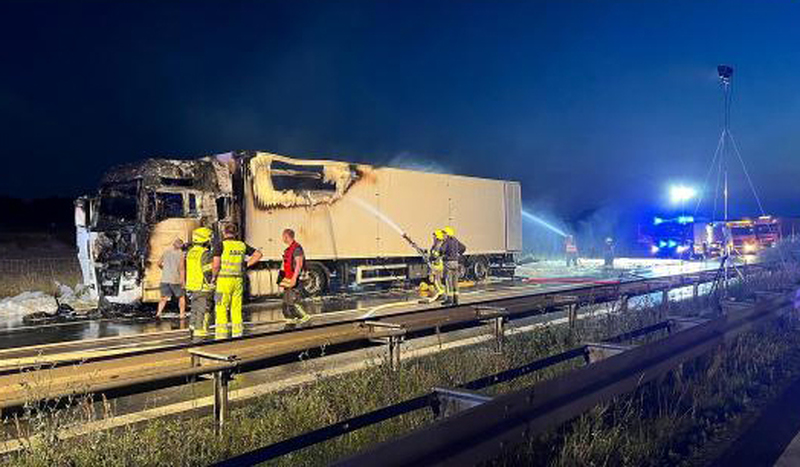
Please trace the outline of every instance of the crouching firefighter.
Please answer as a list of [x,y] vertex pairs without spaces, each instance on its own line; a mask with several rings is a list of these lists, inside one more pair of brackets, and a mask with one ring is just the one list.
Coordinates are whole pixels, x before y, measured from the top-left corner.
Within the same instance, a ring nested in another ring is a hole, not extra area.
[[448,226],[443,229],[444,233],[444,238],[441,250],[444,263],[445,287],[446,297],[444,303],[446,305],[458,305],[459,301],[459,288],[460,266],[461,258],[466,250],[465,245],[457,239],[453,228]]
[[227,224],[223,230],[223,240],[215,245],[213,253],[213,264],[212,269],[215,280],[215,334],[217,338],[226,338],[232,330],[233,337],[240,337],[243,332],[242,302],[244,290],[244,275],[247,268],[256,264],[262,258],[262,253],[239,239],[238,228],[233,224]]
[[429,259],[431,271],[429,280],[433,286],[433,294],[430,298],[430,303],[437,300],[445,293],[445,288],[443,284],[444,268],[444,262],[442,256],[442,248],[445,237],[444,230],[438,229],[433,232],[433,242],[429,252]]
[[193,337],[203,337],[207,336],[211,318],[211,306],[213,302],[213,293],[214,289],[212,268],[213,258],[210,246],[212,234],[211,228],[201,227],[192,231],[192,244],[186,256],[186,282],[185,287],[189,295],[190,303],[190,327]]
[[304,251],[301,245],[295,240],[295,232],[291,229],[286,228],[282,234],[282,240],[287,246],[283,254],[282,268],[279,274],[278,283],[283,289],[283,314],[288,323],[297,325],[305,323],[311,319],[304,309],[302,301],[302,285],[299,279],[302,272],[305,268],[305,260]]

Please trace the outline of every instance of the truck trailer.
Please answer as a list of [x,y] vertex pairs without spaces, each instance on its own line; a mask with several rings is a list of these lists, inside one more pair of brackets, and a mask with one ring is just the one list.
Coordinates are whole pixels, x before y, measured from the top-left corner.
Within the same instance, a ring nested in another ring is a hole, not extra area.
[[219,232],[223,223],[238,225],[245,241],[263,252],[262,261],[248,271],[247,289],[250,296],[267,296],[279,293],[276,283],[283,249],[281,234],[286,227],[294,230],[306,253],[307,267],[300,279],[309,295],[372,284],[419,280],[428,276],[429,270],[423,253],[412,240],[424,246],[430,244],[433,230],[449,225],[455,228],[457,237],[467,246],[463,275],[481,281],[491,274],[514,275],[514,255],[521,250],[521,188],[518,182],[433,173],[328,160],[308,160],[255,151],[236,151],[189,160],[151,159],[112,168],[103,178],[96,194],[76,199],[75,217],[79,258],[85,284],[101,301],[113,304],[130,304],[159,301],[160,270],[156,263],[176,237],[188,242],[192,230],[202,225]]

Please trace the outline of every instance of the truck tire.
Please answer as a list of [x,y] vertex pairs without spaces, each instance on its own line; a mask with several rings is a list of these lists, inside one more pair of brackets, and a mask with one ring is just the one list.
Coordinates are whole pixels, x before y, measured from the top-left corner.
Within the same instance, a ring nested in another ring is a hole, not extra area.
[[317,263],[309,263],[303,276],[303,287],[306,293],[310,296],[318,296],[327,292],[330,278],[330,274],[324,265]]
[[469,264],[468,268],[469,278],[478,281],[482,281],[487,279],[489,275],[489,261],[487,257],[481,256],[476,256],[478,257],[471,258]]

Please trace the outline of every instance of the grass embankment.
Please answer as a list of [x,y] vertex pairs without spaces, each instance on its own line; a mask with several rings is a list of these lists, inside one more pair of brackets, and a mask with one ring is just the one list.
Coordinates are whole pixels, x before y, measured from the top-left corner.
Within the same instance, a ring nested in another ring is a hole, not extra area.
[[[571,347],[584,340],[596,341],[628,330],[640,328],[658,320],[657,307],[623,314],[600,315],[590,321],[581,322],[573,333],[564,326],[548,326],[530,333],[513,335],[507,339],[504,354],[493,352],[493,342],[446,351],[423,358],[404,361],[401,368],[394,373],[378,361],[372,368],[333,378],[318,379],[315,383],[252,400],[245,406],[232,410],[232,419],[221,436],[215,436],[212,419],[207,417],[150,421],[134,427],[94,433],[75,439],[61,439],[62,429],[93,419],[93,411],[78,405],[70,409],[51,412],[30,410],[26,418],[30,428],[22,435],[29,440],[26,449],[6,459],[7,465],[23,466],[130,465],[204,465],[378,408],[429,392],[435,386],[453,387],[470,380],[516,366]],[[432,414],[428,411],[419,411],[339,438],[280,459],[275,464],[295,467],[299,465],[323,465],[378,441],[388,439],[431,422]],[[576,360],[494,388],[491,392],[503,392],[547,378],[581,364]]]

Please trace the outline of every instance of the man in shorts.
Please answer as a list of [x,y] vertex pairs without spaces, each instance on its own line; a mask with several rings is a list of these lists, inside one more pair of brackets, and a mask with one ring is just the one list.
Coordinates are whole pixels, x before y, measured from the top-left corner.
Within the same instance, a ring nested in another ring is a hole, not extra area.
[[173,297],[178,299],[180,314],[180,319],[185,319],[186,309],[186,300],[184,292],[185,274],[185,261],[183,249],[183,243],[180,238],[176,238],[171,247],[164,252],[158,264],[162,271],[160,286],[161,299],[158,304],[156,317],[161,318],[164,309],[166,305]]

